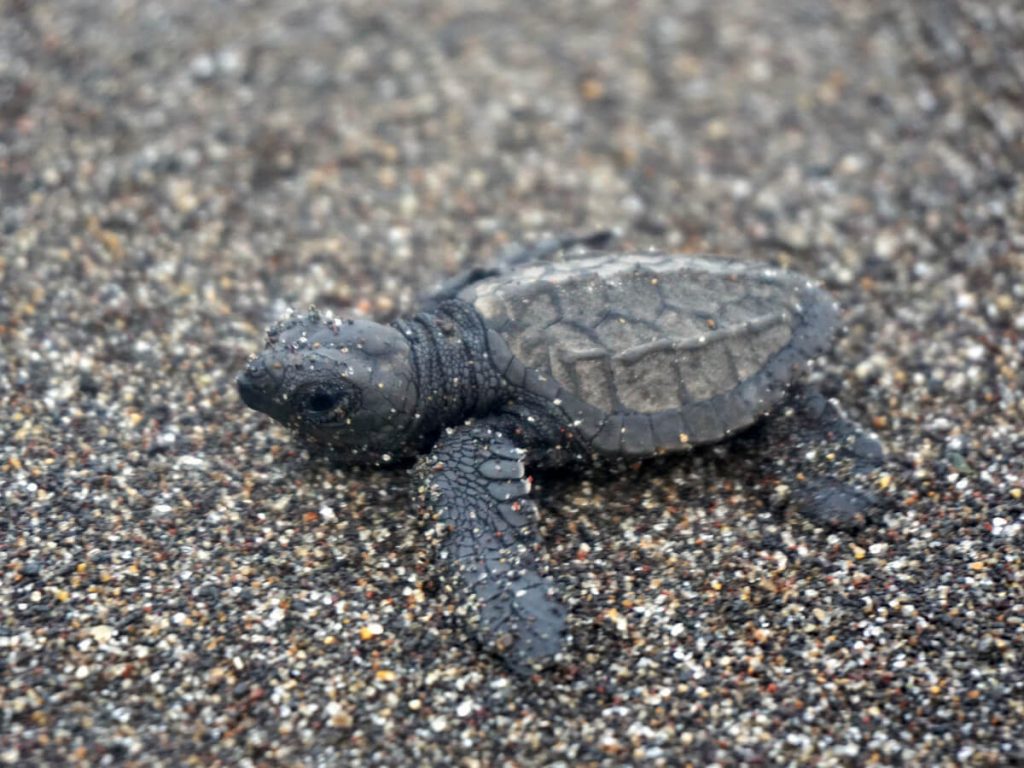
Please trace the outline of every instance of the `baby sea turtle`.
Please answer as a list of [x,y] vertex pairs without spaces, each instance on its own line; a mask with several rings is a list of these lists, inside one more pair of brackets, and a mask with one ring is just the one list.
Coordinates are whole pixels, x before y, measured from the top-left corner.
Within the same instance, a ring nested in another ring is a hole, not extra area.
[[[447,283],[428,303],[430,310],[386,325],[363,319],[335,319],[315,312],[287,317],[269,330],[266,347],[237,379],[241,399],[330,451],[341,464],[381,464],[421,457],[414,470],[430,510],[446,528],[440,555],[444,580],[457,597],[471,633],[517,671],[526,672],[549,661],[563,646],[566,614],[551,578],[545,575],[526,465],[548,467],[575,461],[654,456],[721,441],[773,411],[808,361],[828,349],[838,319],[834,300],[804,277],[767,266],[702,256],[655,253],[587,252],[558,262],[547,258],[567,246],[601,246],[606,234],[544,242],[490,270],[476,270]],[[838,505],[849,502],[840,489]]]

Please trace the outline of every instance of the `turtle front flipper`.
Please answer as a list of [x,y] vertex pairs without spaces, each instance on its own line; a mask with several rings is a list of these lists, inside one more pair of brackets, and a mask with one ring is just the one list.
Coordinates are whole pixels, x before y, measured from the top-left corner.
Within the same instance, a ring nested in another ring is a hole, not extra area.
[[426,296],[421,296],[418,303],[422,309],[430,312],[444,301],[457,298],[460,292],[470,285],[489,278],[504,275],[523,265],[546,260],[578,246],[590,251],[606,249],[619,235],[615,230],[603,229],[584,235],[569,235],[544,239],[528,245],[511,245],[500,254],[495,265],[486,267],[478,266],[470,268],[444,281]]
[[542,573],[534,502],[529,497],[529,481],[524,475],[524,452],[513,441],[485,423],[457,427],[442,435],[431,453],[415,467],[428,506],[445,529],[439,554],[445,586],[452,591],[470,631],[485,647],[501,656],[514,672],[526,674],[549,663],[562,648],[565,625],[565,610],[554,594],[554,581]]

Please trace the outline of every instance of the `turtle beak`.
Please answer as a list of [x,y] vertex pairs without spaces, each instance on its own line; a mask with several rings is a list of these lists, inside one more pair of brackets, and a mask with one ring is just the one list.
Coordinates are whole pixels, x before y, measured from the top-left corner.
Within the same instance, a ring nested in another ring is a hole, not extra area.
[[237,377],[236,382],[240,397],[247,406],[255,410],[268,413],[271,399],[267,394],[271,387],[271,377],[264,362],[258,359],[249,363],[246,369]]

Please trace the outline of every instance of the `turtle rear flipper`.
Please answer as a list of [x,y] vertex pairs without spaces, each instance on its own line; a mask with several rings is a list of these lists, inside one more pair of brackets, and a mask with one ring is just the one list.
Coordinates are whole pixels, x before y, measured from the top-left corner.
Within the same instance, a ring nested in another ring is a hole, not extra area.
[[781,468],[792,491],[779,500],[788,508],[814,523],[830,530],[857,531],[884,518],[892,510],[892,499],[879,485],[886,468],[885,452],[877,437],[849,419],[836,402],[826,397],[813,385],[798,385],[791,390],[788,406],[777,418],[768,422],[751,437],[771,448],[771,463]]
[[446,587],[451,589],[472,634],[488,649],[498,654],[514,672],[526,674],[548,663],[562,649],[565,626],[565,610],[554,595],[553,579],[542,574],[536,520],[536,508],[529,496],[529,482],[524,476],[523,453],[511,440],[484,423],[458,427],[443,435],[429,456],[416,465],[428,506],[446,530],[439,554]]

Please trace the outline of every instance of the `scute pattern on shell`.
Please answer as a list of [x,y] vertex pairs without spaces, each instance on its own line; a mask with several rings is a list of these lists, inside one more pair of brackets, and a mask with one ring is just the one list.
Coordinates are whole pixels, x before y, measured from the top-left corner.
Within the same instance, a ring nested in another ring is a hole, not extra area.
[[750,424],[779,402],[803,363],[824,350],[834,331],[837,311],[830,297],[803,277],[771,268],[702,256],[619,253],[538,264],[469,286],[459,297],[473,304],[490,328],[491,354],[510,380],[561,404],[567,418],[600,453],[633,455],[711,442]]

